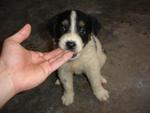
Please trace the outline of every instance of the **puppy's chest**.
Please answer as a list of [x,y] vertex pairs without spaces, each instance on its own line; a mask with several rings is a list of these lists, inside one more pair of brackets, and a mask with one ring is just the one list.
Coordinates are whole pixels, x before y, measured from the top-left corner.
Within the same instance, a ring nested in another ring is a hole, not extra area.
[[76,74],[82,74],[84,71],[84,64],[80,61],[76,61],[74,62],[73,62],[71,67],[73,72]]

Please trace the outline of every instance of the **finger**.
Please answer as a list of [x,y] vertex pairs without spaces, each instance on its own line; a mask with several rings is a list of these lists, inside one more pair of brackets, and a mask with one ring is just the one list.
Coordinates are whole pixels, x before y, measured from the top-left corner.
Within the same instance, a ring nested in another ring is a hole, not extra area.
[[53,57],[49,59],[48,60],[49,64],[50,63],[58,59],[64,55],[65,53],[66,52],[62,52]]
[[[51,54],[50,59],[49,57],[45,58],[44,59],[44,54],[42,52],[34,51],[30,51],[32,57],[30,58],[32,58],[32,62],[37,63],[41,62],[46,61],[52,62],[63,55],[64,55],[65,52],[63,51],[64,52],[57,51],[53,53],[55,54]],[[49,54],[49,53],[48,52],[48,54]]]
[[45,53],[37,51],[30,51],[32,57],[32,61],[35,63],[42,62],[46,60],[47,62],[47,60],[52,61],[53,61],[64,54],[65,52],[65,51],[60,49],[56,49],[51,52]]
[[49,65],[49,74],[56,70],[57,69],[66,62],[73,56],[73,53],[69,52],[66,52],[64,55],[58,58],[52,62],[49,63],[50,67]]
[[45,61],[44,57],[43,59],[44,54],[42,52],[34,51],[29,51],[31,55],[31,59],[33,63],[37,63]]
[[44,71],[46,72],[46,76],[47,76],[51,73],[57,69],[63,64],[66,62],[72,57],[73,53],[69,52],[65,53],[58,58],[54,60],[51,62],[45,62],[42,64],[40,65],[42,66]]
[[31,32],[31,25],[30,24],[26,24],[23,28],[16,33],[7,39],[10,39],[16,42],[20,43],[24,41],[26,39],[27,39]]
[[59,48],[57,49],[56,49],[50,52],[46,53],[44,53],[44,58],[47,60],[57,56],[58,54],[62,53],[66,52],[65,51]]

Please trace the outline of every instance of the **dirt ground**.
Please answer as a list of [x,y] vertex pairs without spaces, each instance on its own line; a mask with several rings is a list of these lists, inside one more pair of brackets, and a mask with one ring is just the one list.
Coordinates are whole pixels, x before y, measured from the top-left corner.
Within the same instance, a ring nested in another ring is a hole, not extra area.
[[108,59],[102,70],[103,75],[107,78],[108,84],[104,86],[109,90],[110,94],[110,99],[106,102],[99,102],[93,94],[89,84],[84,76],[79,75],[74,77],[75,96],[75,100],[73,104],[67,107],[62,105],[61,98],[63,91],[62,87],[54,85],[56,78],[56,73],[54,73],[42,84],[36,88],[19,94],[10,100],[0,111],[0,113],[150,113],[150,7],[150,1],[148,0],[102,0],[53,0],[1,0],[0,5],[0,46],[5,38],[5,37],[9,36],[15,32],[19,29],[26,23],[30,23],[32,26],[32,33],[29,39],[22,44],[28,49],[43,51],[51,50],[51,40],[47,30],[45,27],[48,20],[54,15],[58,13],[67,9],[76,9],[81,10],[96,17],[101,23],[103,27],[100,33],[99,32],[99,37],[106,52]]

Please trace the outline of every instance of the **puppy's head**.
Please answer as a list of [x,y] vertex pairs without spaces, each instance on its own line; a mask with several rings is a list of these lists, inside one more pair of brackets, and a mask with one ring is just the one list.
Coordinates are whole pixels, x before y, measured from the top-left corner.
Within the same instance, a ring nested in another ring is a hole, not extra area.
[[95,18],[84,13],[80,11],[76,10],[67,10],[53,17],[49,20],[49,30],[51,35],[52,35],[55,45],[65,50],[69,50],[74,52],[75,54],[73,58],[77,58],[79,55],[79,54],[88,42],[90,39],[91,32],[92,33],[96,35],[97,35],[98,32],[100,28],[100,26],[99,22]]

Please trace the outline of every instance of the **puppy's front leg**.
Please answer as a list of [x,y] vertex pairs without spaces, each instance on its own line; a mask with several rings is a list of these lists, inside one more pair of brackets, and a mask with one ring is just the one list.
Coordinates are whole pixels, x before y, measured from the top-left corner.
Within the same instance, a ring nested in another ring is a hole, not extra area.
[[86,71],[86,74],[90,83],[94,93],[97,98],[101,101],[105,101],[109,98],[109,94],[107,90],[103,88],[101,81],[101,77],[102,77],[99,71],[99,69],[88,69],[90,70]]
[[73,73],[72,73],[68,71],[64,68],[60,68],[59,71],[59,75],[60,81],[61,81],[64,88],[64,93],[62,97],[62,100],[63,104],[67,106],[73,103],[74,99],[73,83]]

